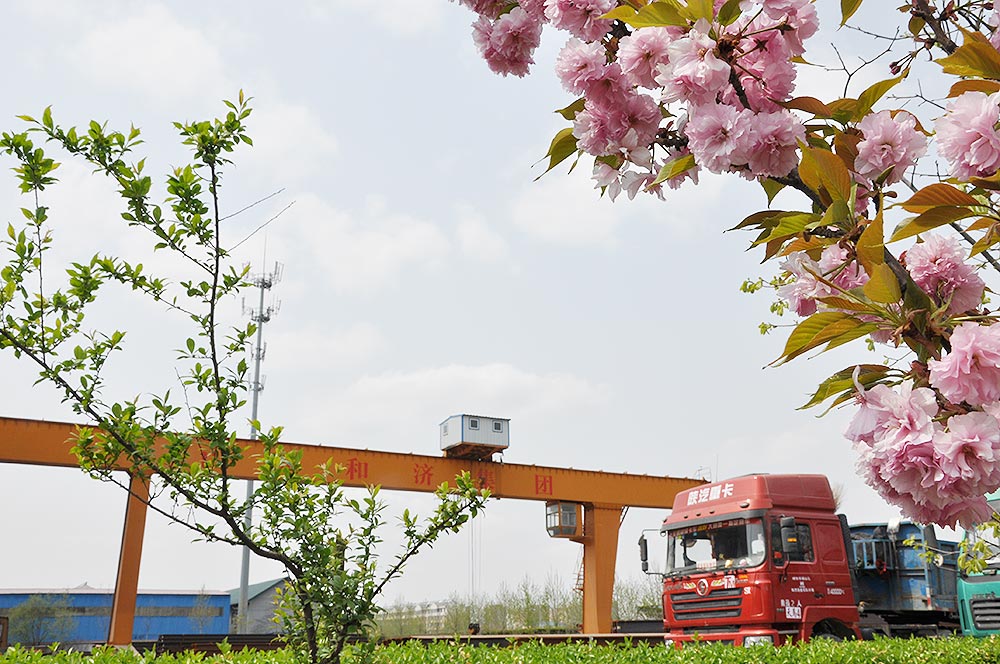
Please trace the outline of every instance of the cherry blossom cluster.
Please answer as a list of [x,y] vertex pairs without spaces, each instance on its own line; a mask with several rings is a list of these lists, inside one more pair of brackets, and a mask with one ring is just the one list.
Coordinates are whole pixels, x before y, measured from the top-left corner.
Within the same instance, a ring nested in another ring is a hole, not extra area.
[[[593,158],[593,180],[611,198],[649,193],[664,198],[665,189],[698,182],[699,172],[728,173],[774,186],[792,187],[809,198],[808,224],[801,233],[772,239],[767,234],[779,223],[756,225],[783,272],[777,294],[797,316],[849,321],[877,342],[912,349],[919,355],[910,372],[891,371],[864,385],[855,373],[857,411],[845,435],[859,452],[859,472],[883,497],[920,522],[970,525],[991,517],[983,496],[1000,488],[1000,325],[984,306],[985,284],[959,237],[921,228],[916,240],[897,259],[869,229],[882,230],[882,217],[904,186],[912,188],[918,162],[930,153],[939,158],[953,199],[931,197],[929,227],[984,214],[977,229],[1000,234],[1000,217],[989,200],[1000,187],[1000,84],[965,82],[942,108],[931,133],[908,110],[872,110],[873,100],[851,99],[827,106],[813,99],[794,100],[797,62],[820,25],[813,0],[742,0],[738,3],[715,0],[713,16],[687,2],[665,1],[659,8],[621,0],[456,0],[477,14],[472,37],[491,70],[504,75],[527,75],[544,26],[570,33],[556,60],[556,74],[563,88],[578,99],[560,112],[572,121],[573,148]],[[915,0],[900,11],[915,16],[915,51],[890,67],[894,75],[935,45],[950,54],[959,48],[944,35],[959,14],[980,12],[966,22],[987,39],[975,38],[977,48],[1000,48],[1000,3],[972,0],[958,8],[952,2],[935,14],[924,0]],[[979,52],[958,62],[954,73],[972,79],[981,65],[984,79],[997,79],[995,61]],[[815,116],[808,127],[793,108]],[[932,20],[937,29],[917,35]]]
[[[791,59],[804,53],[803,42],[818,30],[817,12],[810,0],[764,0],[744,3],[742,16],[728,25],[702,19],[688,27],[644,27],[631,30],[602,17],[618,5],[617,0],[521,0],[515,5],[494,0],[458,0],[480,16],[473,26],[473,39],[491,70],[503,75],[526,76],[544,23],[572,35],[559,55],[556,71],[565,89],[584,99],[584,108],[577,113],[572,129],[580,149],[595,157],[594,180],[614,198],[623,189],[633,198],[640,190],[663,196],[656,178],[663,166],[692,154],[696,163],[665,182],[671,189],[697,177],[699,167],[715,173],[733,171],[748,177],[785,176],[796,167],[798,143],[805,137],[801,120],[780,105],[794,90],[796,71]],[[715,0],[717,12],[726,0]]]
[[[867,391],[857,383],[859,409],[845,434],[859,454],[858,471],[871,487],[915,520],[946,525],[978,523],[991,515],[983,496],[1000,487],[1000,351],[1000,323],[989,326],[968,322],[958,325],[950,336],[950,350],[939,360],[927,361],[928,387],[915,387],[911,380],[894,389],[880,384]],[[957,238],[930,232],[903,254],[902,263],[917,286],[929,296],[943,317],[974,313],[982,304],[985,285]],[[799,316],[808,316],[820,310],[836,310],[836,298],[864,285],[869,277],[840,244],[827,247],[816,262],[804,252],[791,253],[781,267],[793,277],[778,293]],[[893,342],[896,333],[883,318],[861,315],[862,319],[883,326],[871,334],[877,342]]]
[[895,389],[880,384],[867,391],[857,383],[859,409],[845,434],[854,443],[859,455],[858,469],[863,478],[888,501],[901,507],[907,515],[922,523],[959,524],[967,528],[990,519],[992,512],[984,497],[1000,485],[1000,324],[985,326],[974,323],[962,323],[951,334],[951,350],[940,359],[928,361],[930,387],[916,387],[908,380]]

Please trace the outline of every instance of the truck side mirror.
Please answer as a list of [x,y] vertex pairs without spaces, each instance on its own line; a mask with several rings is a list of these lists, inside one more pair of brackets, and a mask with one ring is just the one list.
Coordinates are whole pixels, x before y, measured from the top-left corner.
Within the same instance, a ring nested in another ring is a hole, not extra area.
[[796,557],[800,552],[796,522],[795,517],[782,517],[780,520],[780,529],[782,544],[782,551],[788,559]]
[[649,568],[648,557],[648,546],[645,534],[642,534],[638,541],[640,556],[641,568],[643,572],[648,572]]

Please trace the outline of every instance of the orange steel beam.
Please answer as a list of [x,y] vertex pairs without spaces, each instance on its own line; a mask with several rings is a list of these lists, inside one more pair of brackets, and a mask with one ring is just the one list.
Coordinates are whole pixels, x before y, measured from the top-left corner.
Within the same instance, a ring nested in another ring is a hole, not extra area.
[[618,536],[623,506],[619,505],[597,505],[589,504],[584,506],[584,536],[578,540],[584,545],[583,568],[584,572],[583,591],[583,633],[612,633],[612,607]]
[[108,644],[115,646],[126,646],[132,643],[134,617],[137,598],[139,572],[149,491],[148,484],[139,477],[134,475],[130,479],[129,492],[125,515],[117,576],[113,599]]
[[[329,462],[343,467],[340,477],[345,486],[362,487],[377,484],[383,489],[428,492],[462,472],[468,472],[495,497],[544,501],[557,500],[580,503],[585,506],[584,537],[580,539],[584,547],[584,633],[611,632],[611,593],[613,589],[616,548],[621,509],[625,506],[670,509],[677,492],[705,483],[697,479],[628,474],[619,474],[541,466],[465,460],[442,457],[290,443],[284,443],[285,448],[301,450],[304,468],[314,468]],[[72,424],[0,417],[0,462],[69,467],[78,466],[69,441],[78,426]],[[241,439],[240,443],[246,450],[245,457],[231,469],[230,476],[239,479],[254,479],[256,475],[256,458],[262,450],[261,442]],[[118,585],[124,585],[122,569],[138,568],[141,549],[127,548],[123,540]],[[124,631],[126,619],[131,636],[131,617],[123,615],[120,629]],[[135,512],[144,514],[145,505],[140,502]]]

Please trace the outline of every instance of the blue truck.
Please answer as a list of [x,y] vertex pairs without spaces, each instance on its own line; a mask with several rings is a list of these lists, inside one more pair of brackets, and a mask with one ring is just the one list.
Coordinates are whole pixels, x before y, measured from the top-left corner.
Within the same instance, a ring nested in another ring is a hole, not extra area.
[[859,609],[861,631],[867,638],[877,633],[886,636],[933,636],[953,633],[959,630],[958,572],[957,567],[958,542],[938,540],[933,527],[903,522],[860,524],[849,526],[853,557],[855,596]]

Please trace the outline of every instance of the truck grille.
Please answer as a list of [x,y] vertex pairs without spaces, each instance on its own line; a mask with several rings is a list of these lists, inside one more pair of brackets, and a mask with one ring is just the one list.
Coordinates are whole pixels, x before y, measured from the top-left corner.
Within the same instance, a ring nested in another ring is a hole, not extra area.
[[979,599],[973,598],[970,602],[971,612],[974,625],[977,629],[990,630],[1000,629],[1000,599],[992,597]]
[[670,596],[671,606],[675,619],[679,621],[738,617],[741,613],[742,589],[717,589],[704,596],[699,595],[694,592],[677,593]]

